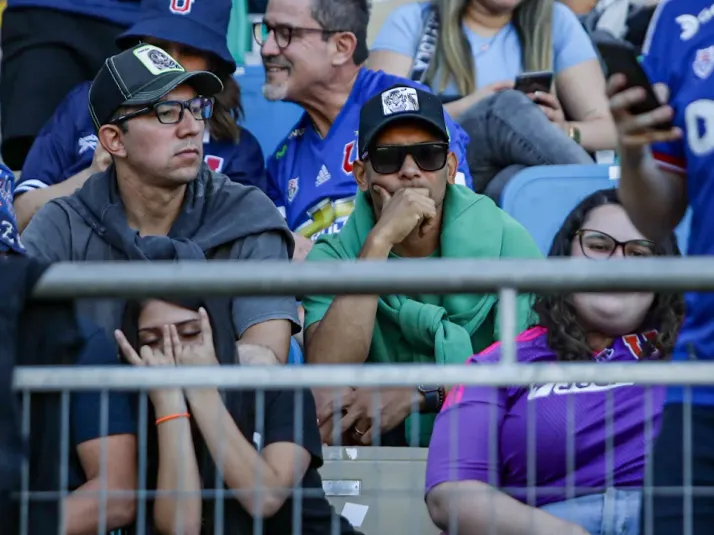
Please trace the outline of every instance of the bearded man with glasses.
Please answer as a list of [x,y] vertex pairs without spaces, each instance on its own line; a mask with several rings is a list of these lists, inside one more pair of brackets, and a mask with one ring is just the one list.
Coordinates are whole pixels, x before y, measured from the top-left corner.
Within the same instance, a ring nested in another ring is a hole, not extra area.
[[[354,210],[339,233],[320,237],[308,256],[307,261],[369,259],[390,261],[390,269],[398,269],[400,260],[411,258],[536,258],[542,256],[529,233],[488,198],[454,182],[459,162],[449,147],[449,134],[441,101],[435,95],[403,84],[377,94],[362,107],[359,120],[359,158],[354,164],[354,174],[358,187]],[[496,295],[456,295],[308,296],[303,299],[307,362],[325,364],[412,363],[461,364],[499,339],[499,303]],[[339,392],[323,390],[316,393],[321,432],[326,443],[343,442],[392,446],[428,446],[434,418],[442,406],[446,394],[444,385],[421,385],[416,388],[381,389],[376,396],[374,390],[347,388]],[[522,294],[518,299],[517,330],[530,326],[530,297]]]
[[[188,72],[164,50],[150,44],[141,44],[108,59],[95,78],[89,91],[89,111],[101,145],[113,160],[105,171],[94,174],[71,196],[54,199],[41,208],[32,219],[22,235],[28,254],[50,261],[161,260],[252,259],[289,259],[294,241],[284,220],[266,195],[258,189],[233,182],[224,175],[212,171],[203,161],[203,140],[205,124],[213,112],[213,96],[222,90],[222,83],[214,74],[204,71]],[[291,333],[298,330],[296,300],[288,298],[243,298],[232,301],[232,317],[241,345],[261,346],[261,352],[273,353],[267,361],[287,361]],[[80,303],[79,312],[95,320],[110,333],[120,327],[124,305],[116,300],[91,300]]]
[[[295,236],[297,245],[294,260],[303,260],[317,236],[339,232],[353,208],[357,188],[352,166],[357,156],[357,131],[360,108],[368,99],[398,83],[426,88],[421,84],[388,74],[367,69],[364,64],[368,56],[367,38],[370,4],[367,0],[269,0],[263,21],[254,25],[253,35],[260,48],[266,77],[262,92],[267,100],[297,103],[305,112],[277,148],[267,163],[267,193],[282,212]],[[472,182],[466,159],[468,136],[454,121],[447,119],[452,141],[452,149],[460,158],[456,181],[472,187]]]

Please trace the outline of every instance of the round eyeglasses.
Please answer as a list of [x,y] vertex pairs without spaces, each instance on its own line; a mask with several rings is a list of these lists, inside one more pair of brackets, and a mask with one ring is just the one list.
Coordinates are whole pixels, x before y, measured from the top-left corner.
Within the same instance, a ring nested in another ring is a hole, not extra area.
[[576,232],[582,252],[587,258],[599,260],[611,258],[620,247],[625,257],[650,257],[655,255],[655,243],[649,240],[643,239],[630,240],[622,242],[603,232],[589,229],[581,229]]

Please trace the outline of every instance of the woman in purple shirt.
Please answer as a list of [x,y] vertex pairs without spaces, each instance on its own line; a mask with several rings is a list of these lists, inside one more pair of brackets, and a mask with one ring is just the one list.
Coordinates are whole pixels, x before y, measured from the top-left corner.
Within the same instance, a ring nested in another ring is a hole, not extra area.
[[[437,419],[430,444],[426,478],[426,500],[430,515],[437,526],[452,534],[549,534],[637,535],[646,452],[659,427],[665,387],[642,387],[627,383],[566,383],[508,387],[453,387]],[[593,361],[602,363],[668,359],[683,315],[683,301],[679,294],[627,293],[578,293],[540,297],[533,307],[538,317],[537,325],[519,335],[516,345],[518,362]],[[553,242],[549,256],[572,256],[603,260],[624,257],[680,255],[674,236],[659,244],[645,239],[634,227],[616,197],[616,190],[601,190],[585,199],[570,213]],[[469,359],[469,364],[498,362],[500,350],[498,343]]]

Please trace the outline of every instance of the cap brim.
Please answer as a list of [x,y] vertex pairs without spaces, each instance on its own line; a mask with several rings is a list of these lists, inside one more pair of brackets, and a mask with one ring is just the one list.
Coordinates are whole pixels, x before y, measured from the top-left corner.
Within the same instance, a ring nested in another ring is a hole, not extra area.
[[364,154],[369,148],[381,131],[387,127],[396,123],[409,120],[422,123],[430,126],[443,137],[445,142],[449,142],[449,134],[444,128],[445,124],[440,124],[425,116],[416,112],[406,112],[397,114],[387,117],[372,130],[364,139],[364,143],[361,147],[359,157],[362,158]]
[[179,86],[184,84],[189,85],[194,88],[199,95],[209,97],[221,92],[223,88],[223,84],[217,76],[207,71],[195,71],[193,72],[174,72],[166,73],[157,77],[150,83],[145,86],[131,98],[122,103],[122,106],[130,106],[151,104],[157,101]]

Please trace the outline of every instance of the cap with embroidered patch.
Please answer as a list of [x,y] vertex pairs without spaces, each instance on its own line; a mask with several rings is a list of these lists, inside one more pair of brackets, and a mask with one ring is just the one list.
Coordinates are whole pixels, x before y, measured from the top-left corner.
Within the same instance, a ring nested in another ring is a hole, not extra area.
[[395,85],[372,98],[365,103],[361,109],[360,116],[358,139],[358,151],[360,158],[364,159],[370,146],[381,131],[390,124],[398,121],[411,120],[424,123],[436,131],[445,141],[449,142],[449,134],[445,118],[445,113],[441,100],[434,94],[409,86]]
[[187,84],[193,87],[199,95],[209,97],[222,91],[223,86],[218,76],[206,71],[198,71],[188,72],[173,58],[165,51],[152,45],[141,44],[107,59],[93,81],[89,91],[89,109],[94,125],[98,129],[103,125],[109,123],[116,110],[123,106],[139,106],[153,104],[180,85]]
[[4,165],[0,163],[0,252],[13,252],[19,254],[25,254],[25,250],[20,238],[15,213],[13,206],[14,184],[14,174]]

